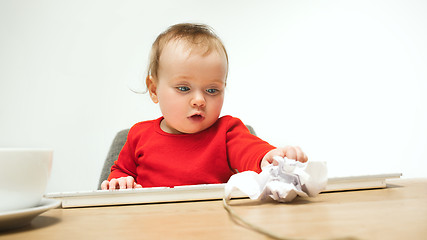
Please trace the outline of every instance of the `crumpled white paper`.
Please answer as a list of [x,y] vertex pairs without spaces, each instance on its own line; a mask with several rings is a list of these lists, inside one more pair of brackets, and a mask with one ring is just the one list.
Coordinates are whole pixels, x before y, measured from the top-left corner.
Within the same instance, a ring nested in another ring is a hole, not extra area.
[[248,196],[253,200],[263,200],[271,198],[279,202],[290,202],[297,196],[308,197],[306,196],[314,197],[318,195],[321,191],[325,189],[327,182],[327,171],[326,162],[311,162],[303,163],[290,159],[275,156],[274,158],[279,164],[275,166],[271,164],[263,168],[261,174],[251,171],[247,171],[231,176],[225,187],[225,199],[228,200],[231,198],[232,191],[236,188]]

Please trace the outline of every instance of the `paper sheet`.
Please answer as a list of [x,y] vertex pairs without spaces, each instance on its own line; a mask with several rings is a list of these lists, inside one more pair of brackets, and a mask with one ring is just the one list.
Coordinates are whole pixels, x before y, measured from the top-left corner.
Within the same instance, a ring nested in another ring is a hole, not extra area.
[[271,198],[279,202],[291,202],[296,196],[307,197],[315,197],[326,187],[327,181],[327,168],[325,162],[311,162],[303,163],[293,160],[276,156],[274,158],[279,164],[275,166],[271,164],[263,168],[261,174],[251,171],[247,171],[233,175],[226,184],[225,189],[225,199],[230,200],[232,191],[236,188],[238,189],[254,200],[263,200]]

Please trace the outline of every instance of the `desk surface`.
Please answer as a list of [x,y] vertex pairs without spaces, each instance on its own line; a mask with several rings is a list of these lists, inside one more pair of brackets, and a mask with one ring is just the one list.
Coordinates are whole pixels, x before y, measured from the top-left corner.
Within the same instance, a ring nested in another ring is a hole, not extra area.
[[[284,237],[291,237],[315,239],[324,239],[340,237],[354,237],[362,239],[427,239],[427,179],[395,179],[388,181],[388,188],[384,189],[328,193],[324,193],[315,198],[297,198],[292,203],[282,204],[271,202],[259,204],[248,199],[232,200],[230,204],[235,212],[248,221]],[[234,223],[223,208],[222,201],[201,201],[192,202],[104,207],[60,209],[53,209],[35,218],[29,226],[19,229],[0,233],[0,239],[128,239],[266,239],[268,238]]]

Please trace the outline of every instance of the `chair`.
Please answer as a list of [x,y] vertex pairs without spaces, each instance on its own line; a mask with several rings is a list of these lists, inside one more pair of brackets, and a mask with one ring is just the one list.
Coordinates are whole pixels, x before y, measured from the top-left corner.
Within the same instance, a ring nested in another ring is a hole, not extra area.
[[[111,167],[118,158],[118,156],[126,141],[128,133],[130,129],[125,129],[118,132],[113,140],[108,153],[101,172],[98,185],[98,189],[100,189],[101,183],[109,177]],[[246,125],[251,134],[256,135],[255,131],[252,126],[248,125]]]

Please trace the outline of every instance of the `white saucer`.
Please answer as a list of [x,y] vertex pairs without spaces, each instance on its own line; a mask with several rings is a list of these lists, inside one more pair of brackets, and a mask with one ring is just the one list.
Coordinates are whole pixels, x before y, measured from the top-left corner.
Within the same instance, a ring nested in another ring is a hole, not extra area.
[[41,203],[36,207],[17,210],[4,212],[0,212],[0,231],[15,228],[22,227],[30,223],[35,217],[44,212],[50,209],[58,207],[61,203],[61,201],[52,199],[42,199]]

